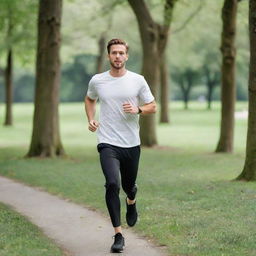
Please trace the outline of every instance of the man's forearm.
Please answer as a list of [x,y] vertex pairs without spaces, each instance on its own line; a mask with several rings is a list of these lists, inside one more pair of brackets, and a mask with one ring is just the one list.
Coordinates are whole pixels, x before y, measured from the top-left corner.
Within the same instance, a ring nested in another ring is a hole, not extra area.
[[139,106],[140,110],[142,111],[141,114],[151,114],[156,113],[156,104],[154,100],[153,102],[152,102],[148,104],[142,105],[144,106]]
[[85,102],[85,111],[87,116],[88,122],[89,122],[94,119],[96,111],[96,100],[93,100],[89,98],[86,95]]

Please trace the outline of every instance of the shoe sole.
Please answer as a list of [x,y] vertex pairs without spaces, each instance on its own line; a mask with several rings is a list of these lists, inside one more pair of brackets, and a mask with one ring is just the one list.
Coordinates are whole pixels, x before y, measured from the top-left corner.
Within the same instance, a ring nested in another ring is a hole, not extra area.
[[121,250],[112,250],[109,252],[114,253],[122,253],[124,249],[124,248]]

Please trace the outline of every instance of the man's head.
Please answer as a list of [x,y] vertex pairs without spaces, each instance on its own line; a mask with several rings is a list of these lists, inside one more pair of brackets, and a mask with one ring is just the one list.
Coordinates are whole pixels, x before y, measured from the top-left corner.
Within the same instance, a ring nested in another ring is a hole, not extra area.
[[108,54],[110,54],[111,46],[114,45],[124,45],[126,50],[127,55],[128,53],[129,47],[128,45],[124,40],[120,39],[112,39],[108,42],[107,47]]
[[125,65],[125,64],[128,59],[128,46],[126,42],[120,39],[113,39],[109,41],[107,47],[108,53],[108,57],[112,68],[117,69],[122,69]]

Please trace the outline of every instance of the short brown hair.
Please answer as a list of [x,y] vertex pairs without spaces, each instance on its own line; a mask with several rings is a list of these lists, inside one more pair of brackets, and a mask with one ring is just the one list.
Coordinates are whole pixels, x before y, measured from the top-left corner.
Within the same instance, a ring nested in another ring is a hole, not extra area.
[[129,48],[128,44],[123,40],[121,39],[112,39],[108,42],[107,47],[108,55],[110,52],[110,47],[113,45],[124,45],[126,48],[126,53],[128,52]]

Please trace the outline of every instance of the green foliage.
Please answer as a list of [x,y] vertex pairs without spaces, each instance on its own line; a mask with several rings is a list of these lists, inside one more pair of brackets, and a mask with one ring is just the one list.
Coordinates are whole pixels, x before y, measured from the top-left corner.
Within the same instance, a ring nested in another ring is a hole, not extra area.
[[34,89],[35,79],[33,75],[27,72],[28,73],[23,73],[22,76],[18,76],[16,80],[15,78],[15,84],[13,96],[15,102],[33,102],[34,98]]
[[[214,1],[208,0],[203,2],[203,7],[193,19],[180,31],[178,30],[182,25],[186,17],[188,17],[191,12],[191,8],[195,8],[195,4],[190,1],[184,1],[178,2],[174,14],[174,20],[172,28],[173,32],[171,36],[169,51],[170,69],[172,74],[177,72],[176,76],[183,73],[188,68],[196,70],[200,73],[201,71],[202,82],[203,84],[205,79],[203,70],[206,66],[212,73],[216,72],[220,72],[221,64],[221,54],[219,49],[220,45],[221,33],[222,26],[221,15],[222,1]],[[248,16],[248,1],[242,1],[239,5],[237,21],[237,85],[238,99],[243,100],[247,100],[248,61],[248,56],[249,52],[248,47]],[[220,95],[215,93],[214,99],[219,99]],[[201,91],[198,96],[203,94],[205,91]],[[174,84],[176,84],[177,79],[174,79]]]
[[89,81],[91,78],[94,72],[95,56],[89,55],[82,55],[78,56],[75,56],[73,63],[63,65],[62,77],[61,94],[61,100],[64,101],[83,101],[84,97],[86,93]]
[[[75,78],[82,73],[79,65],[76,65],[77,71],[73,65],[77,55],[92,55],[96,57],[88,60],[86,73],[90,75],[94,73],[98,51],[98,40],[102,32],[107,31],[108,39],[119,37],[125,39],[130,45],[130,56],[127,67],[133,71],[140,73],[141,69],[142,51],[140,37],[136,20],[130,7],[125,0],[113,0],[109,1],[99,0],[66,0],[63,4],[62,31],[62,43],[61,54],[64,74],[68,68],[70,75],[62,78],[61,98],[65,101],[79,99],[74,94],[74,90],[80,94],[82,89],[76,83],[71,81],[71,69]],[[191,93],[192,100],[198,97],[206,94],[204,71],[205,67],[209,68],[212,73],[220,71],[221,57],[219,49],[222,25],[221,16],[222,1],[202,0],[178,0],[174,10],[167,53],[169,64],[169,69],[171,73],[183,74],[187,68],[197,71],[201,78],[197,85],[193,89]],[[6,18],[8,6],[12,6],[12,15],[15,19],[15,25],[13,39],[8,41],[14,44],[15,74],[19,74],[15,81],[15,87],[20,86],[20,82],[26,80],[15,97],[16,100],[25,101],[31,99],[30,95],[33,95],[33,88],[30,84],[33,78],[27,79],[20,77],[24,70],[23,63],[27,63],[29,70],[25,71],[29,77],[34,68],[37,6],[39,1],[29,0],[24,1],[12,0],[0,1],[0,21],[0,67],[3,66],[7,44],[6,33]],[[241,1],[239,4],[237,22],[237,85],[238,99],[247,100],[248,68],[249,53],[248,46],[248,1]],[[145,0],[154,19],[163,25],[163,18],[164,0]],[[175,81],[171,81],[171,98],[180,99],[181,95]],[[214,99],[220,99],[219,88],[214,93]],[[3,89],[0,87],[0,100],[3,101]],[[83,79],[79,81],[86,81],[87,77]],[[108,64],[104,68],[108,70]],[[2,86],[0,77],[0,85]],[[78,90],[74,89],[78,86]],[[24,89],[24,92],[19,92]]]
[[46,256],[44,255],[58,256],[63,255],[60,249],[55,246],[50,240],[46,238],[38,228],[33,225],[26,219],[22,216],[12,210],[8,207],[0,203],[0,256],[19,256],[23,255],[30,256]]
[[[38,2],[33,0],[27,0],[23,1],[15,0],[6,0],[4,1],[0,1],[0,36],[1,40],[0,47],[0,56],[5,56],[6,50],[11,46],[14,50],[15,55],[13,59],[17,59],[19,63],[23,65],[25,64],[30,65],[34,60],[35,51],[36,35],[36,24],[37,14]],[[1,57],[0,63],[3,67],[5,64]]]

